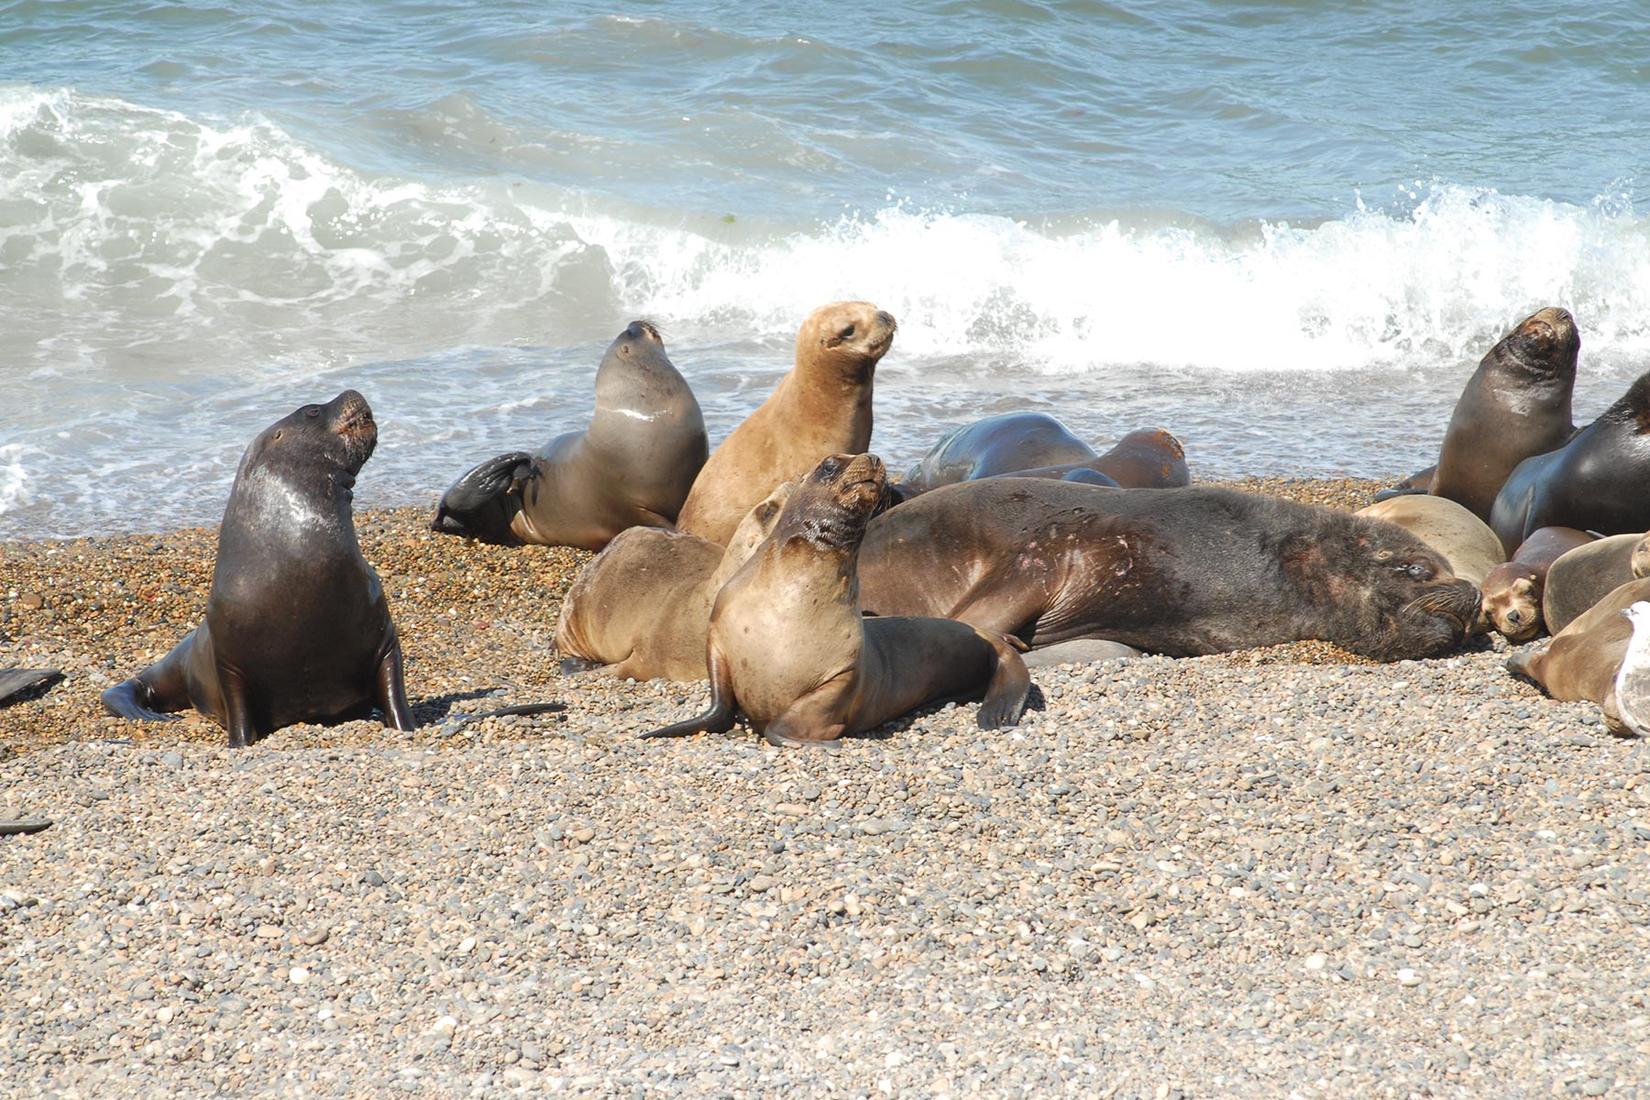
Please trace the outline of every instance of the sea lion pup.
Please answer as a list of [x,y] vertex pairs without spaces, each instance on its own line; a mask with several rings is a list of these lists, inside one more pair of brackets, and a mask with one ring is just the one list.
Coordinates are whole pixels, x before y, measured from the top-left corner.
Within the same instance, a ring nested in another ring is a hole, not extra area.
[[1542,604],[1547,576],[1553,563],[1566,552],[1594,541],[1595,535],[1571,528],[1547,527],[1536,531],[1518,547],[1511,560],[1493,568],[1480,585],[1484,617],[1511,642],[1520,643],[1534,639],[1544,627]]
[[1476,625],[1480,600],[1472,583],[1452,576],[1443,557],[1401,527],[1316,506],[1214,488],[1107,490],[1049,480],[995,478],[943,487],[890,510],[872,522],[861,554],[860,581],[864,608],[877,614],[946,616],[1016,636],[1036,649],[1077,638],[1102,638],[1161,655],[1192,656],[1320,638],[1380,661],[1435,656],[1456,647]]
[[1633,534],[1622,534],[1592,540],[1560,555],[1549,568],[1542,596],[1542,616],[1548,630],[1555,635],[1621,585],[1640,576],[1635,570],[1635,553],[1644,536]]
[[1601,706],[1607,727],[1616,732],[1622,728],[1614,693],[1615,684],[1634,631],[1632,622],[1621,613],[1640,601],[1650,599],[1650,578],[1640,578],[1616,587],[1543,644],[1516,651],[1505,664],[1509,671],[1536,684],[1553,699],[1563,701],[1591,701]]
[[984,697],[976,718],[980,729],[1016,725],[1030,689],[1030,677],[1017,651],[1000,635],[943,619],[862,616],[855,567],[868,522],[883,500],[886,477],[882,461],[873,455],[832,455],[821,461],[793,493],[770,535],[715,598],[707,650],[712,703],[704,715],[643,735],[657,737],[729,730],[737,707],[769,742],[779,745],[815,744],[870,729],[936,700]]
[[[1459,502],[1487,522],[1503,484],[1521,460],[1559,448],[1573,434],[1572,398],[1580,336],[1572,317],[1565,309],[1544,308],[1523,321],[1485,355],[1459,397],[1443,441],[1430,492]],[[1522,541],[1523,531],[1514,540],[1502,539],[1508,554]],[[1501,525],[1491,523],[1502,534]]]
[[536,455],[516,451],[484,462],[463,475],[444,495],[430,524],[435,531],[503,545],[565,545],[599,552],[617,533],[635,526],[671,527],[707,455],[708,445],[701,410],[688,384],[667,357],[659,332],[649,321],[633,321],[607,348],[595,377],[595,409],[588,428],[556,436]]
[[[1129,488],[1178,488],[1191,483],[1181,442],[1165,429],[1140,430],[1129,433],[1104,455],[1099,455],[1055,417],[1040,412],[1015,412],[988,417],[956,429],[941,438],[922,459],[912,466],[899,485],[906,496],[949,484],[1004,475],[1080,480]],[[1083,477],[1087,474],[1099,474],[1103,480]]]
[[770,396],[721,443],[697,477],[679,516],[678,528],[724,545],[743,516],[780,482],[802,478],[827,454],[865,452],[871,438],[873,382],[876,365],[891,347],[896,328],[895,317],[867,302],[850,300],[820,307],[804,321],[796,339],[794,367],[779,382]]
[[241,460],[221,526],[212,585],[203,622],[160,661],[101,695],[110,714],[139,720],[165,720],[191,706],[225,726],[230,747],[243,747],[288,724],[367,717],[376,706],[386,726],[409,731],[415,726],[404,692],[401,649],[378,576],[361,554],[350,505],[356,476],[375,447],[377,432],[369,405],[359,393],[348,389],[326,405],[306,405],[259,433]]
[[1556,450],[1527,459],[1511,473],[1495,502],[1490,523],[1505,542],[1515,544],[1542,526],[1568,526],[1609,535],[1650,530],[1650,447],[1650,375],[1649,371],[1637,379],[1622,398]]
[[786,481],[748,513],[725,548],[704,538],[675,531],[636,527],[622,533],[580,571],[563,600],[555,642],[562,655],[603,664],[602,674],[620,678],[692,681],[706,678],[705,647],[714,597],[768,534],[795,485]]
[[1455,576],[1479,586],[1494,568],[1506,561],[1506,555],[1493,530],[1465,507],[1448,498],[1431,496],[1399,496],[1362,508],[1356,515],[1393,523],[1409,531],[1442,555]]

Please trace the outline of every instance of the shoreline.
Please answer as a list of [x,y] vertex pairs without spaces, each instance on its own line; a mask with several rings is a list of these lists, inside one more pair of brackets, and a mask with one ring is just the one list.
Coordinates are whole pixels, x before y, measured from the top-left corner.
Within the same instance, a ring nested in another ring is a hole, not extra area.
[[[201,614],[214,544],[212,530],[5,545],[7,663],[61,665],[69,678],[43,697],[0,710],[0,815],[50,817],[44,833],[0,839],[0,985],[17,1011],[0,1014],[0,1074],[20,1091],[491,1095],[557,1089],[590,1096],[822,1094],[1213,1096],[1632,1095],[1650,1082],[1650,747],[1606,735],[1595,706],[1551,703],[1504,671],[1501,640],[1438,659],[1371,666],[1315,642],[1235,654],[1033,669],[1034,701],[1020,728],[980,732],[972,704],[928,710],[821,751],[775,751],[747,732],[640,743],[633,734],[699,710],[704,686],[561,676],[551,645],[558,600],[584,553],[476,546],[420,530],[421,508],[357,514],[363,548],[383,579],[407,654],[409,693],[423,728],[405,735],[368,722],[289,727],[248,750],[225,749],[220,728],[198,715],[155,727],[96,716],[96,691],[164,653]],[[454,724],[456,715],[545,698],[568,703],[559,714]],[[1375,482],[1309,482],[1289,491],[1344,500]],[[39,610],[17,604],[31,582],[45,589]]]

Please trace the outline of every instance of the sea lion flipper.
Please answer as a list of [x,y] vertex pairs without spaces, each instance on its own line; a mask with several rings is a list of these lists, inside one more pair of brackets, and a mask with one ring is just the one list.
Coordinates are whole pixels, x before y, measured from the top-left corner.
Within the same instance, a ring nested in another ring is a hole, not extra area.
[[1394,486],[1377,492],[1374,496],[1374,502],[1379,503],[1387,500],[1410,495],[1427,495],[1427,489],[1410,486]]
[[521,484],[533,475],[532,455],[526,452],[510,452],[485,461],[461,476],[444,494],[431,521],[431,530],[506,545],[518,545],[520,540],[511,529],[511,521],[521,507],[519,496]]
[[408,732],[417,728],[405,693],[403,659],[398,639],[393,638],[379,662],[374,681],[374,703],[380,711],[386,727]]
[[261,733],[254,722],[247,687],[242,677],[231,669],[220,666],[218,670],[224,711],[223,718],[227,733],[227,745],[231,748],[245,748],[260,739]]
[[977,726],[982,729],[1006,728],[1017,725],[1022,715],[1029,695],[1031,680],[1025,663],[1018,652],[1002,636],[995,637],[983,631],[976,631],[995,651],[995,665],[977,715]]
[[707,644],[707,669],[711,692],[710,704],[705,712],[693,718],[642,734],[639,739],[649,739],[684,736],[703,732],[722,733],[732,728],[735,716],[735,702],[730,663],[713,641]]
[[105,711],[110,715],[131,720],[160,722],[181,720],[181,714],[163,712],[153,709],[149,688],[140,678],[134,677],[103,691],[100,698]]

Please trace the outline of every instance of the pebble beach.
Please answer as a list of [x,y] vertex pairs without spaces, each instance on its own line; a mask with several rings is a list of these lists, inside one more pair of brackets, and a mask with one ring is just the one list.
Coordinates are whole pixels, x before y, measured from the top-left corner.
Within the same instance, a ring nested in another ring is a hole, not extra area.
[[[1034,670],[1033,706],[1016,730],[979,732],[971,704],[927,711],[820,751],[775,751],[744,729],[663,744],[633,735],[701,709],[704,687],[563,674],[551,642],[560,596],[587,555],[563,549],[496,549],[429,534],[423,509],[358,512],[362,545],[390,593],[419,729],[404,735],[368,722],[290,728],[234,753],[206,718],[143,726],[100,716],[96,693],[162,655],[200,616],[212,570],[214,530],[0,544],[0,637],[7,665],[62,668],[67,678],[44,696],[0,709],[0,818],[49,817],[44,832],[0,838],[0,1094],[69,1096],[176,1095],[995,1096],[1639,1096],[1650,1084],[1650,749],[1606,734],[1594,706],[1552,703],[1502,670],[1506,643],[1484,639],[1446,659],[1378,666],[1318,643],[1181,661],[1159,658]],[[1374,482],[1262,480],[1238,486],[1346,508],[1366,503]],[[562,701],[555,714],[464,720],[500,705]]]

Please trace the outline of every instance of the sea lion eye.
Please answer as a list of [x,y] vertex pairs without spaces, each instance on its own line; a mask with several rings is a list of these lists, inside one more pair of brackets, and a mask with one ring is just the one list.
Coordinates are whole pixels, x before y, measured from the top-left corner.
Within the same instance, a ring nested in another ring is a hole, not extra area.
[[839,334],[839,339],[845,340],[850,338],[855,334],[856,326],[854,323],[849,323]]
[[283,435],[283,431],[278,429],[274,432],[272,438],[271,436],[272,441],[279,441]]
[[1425,562],[1409,562],[1402,566],[1402,570],[1410,577],[1417,580],[1424,579],[1431,575],[1431,568]]
[[316,405],[310,405],[303,408],[304,415],[309,418],[314,418],[319,416],[320,412],[320,407]]

